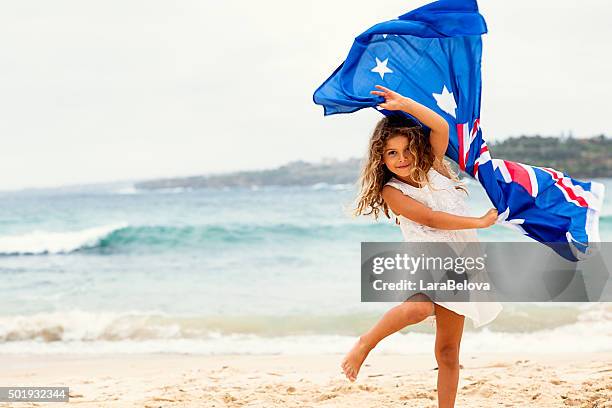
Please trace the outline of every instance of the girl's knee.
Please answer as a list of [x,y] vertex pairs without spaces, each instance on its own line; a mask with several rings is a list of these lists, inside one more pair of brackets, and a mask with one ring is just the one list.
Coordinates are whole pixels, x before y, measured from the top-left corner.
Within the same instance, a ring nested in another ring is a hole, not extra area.
[[436,359],[439,365],[447,367],[453,367],[459,365],[459,344],[451,344],[449,345],[436,346],[435,353]]
[[428,300],[429,301],[425,301],[419,302],[420,308],[420,314],[421,312],[423,318],[426,318],[435,314],[435,310],[433,302]]
[[426,298],[425,300],[413,301],[408,301],[403,303],[402,306],[409,315],[418,317],[421,320],[423,320],[429,316],[433,315],[435,312],[434,306],[432,302]]
[[428,296],[422,293],[417,293],[409,298],[407,301],[418,305],[419,310],[425,314],[425,317],[435,314],[435,309],[434,304]]

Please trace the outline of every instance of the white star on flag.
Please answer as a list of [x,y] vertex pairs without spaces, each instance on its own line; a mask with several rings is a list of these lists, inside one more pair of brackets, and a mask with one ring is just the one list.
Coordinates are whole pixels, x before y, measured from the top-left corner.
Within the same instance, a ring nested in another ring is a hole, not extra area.
[[387,73],[393,73],[393,71],[387,67],[388,62],[388,58],[383,61],[380,61],[376,56],[376,67],[371,70],[371,72],[375,72],[380,74],[382,80],[383,79],[384,81],[384,74]]
[[457,107],[453,94],[449,91],[444,84],[441,94],[432,93],[432,95],[435,99],[439,107],[445,112],[456,118],[456,114],[455,111]]

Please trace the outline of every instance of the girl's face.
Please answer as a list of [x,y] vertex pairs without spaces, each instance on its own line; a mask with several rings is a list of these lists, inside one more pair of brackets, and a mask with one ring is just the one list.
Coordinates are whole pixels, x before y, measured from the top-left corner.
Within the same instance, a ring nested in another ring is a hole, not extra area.
[[383,161],[389,170],[393,173],[400,176],[407,177],[413,164],[412,158],[408,150],[408,137],[399,135],[400,136],[394,136],[388,139],[383,150]]

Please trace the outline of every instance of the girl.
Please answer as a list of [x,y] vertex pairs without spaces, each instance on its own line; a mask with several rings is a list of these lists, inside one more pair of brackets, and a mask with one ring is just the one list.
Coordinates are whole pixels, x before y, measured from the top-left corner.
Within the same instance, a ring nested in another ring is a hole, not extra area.
[[[449,127],[445,119],[428,108],[387,88],[377,85],[379,90],[370,93],[384,97],[385,101],[378,106],[387,110],[400,110],[410,114],[432,130],[428,139],[419,127],[411,127],[400,117],[385,117],[377,124],[369,144],[369,156],[361,175],[361,189],[354,215],[373,215],[376,219],[381,211],[389,218],[389,208],[394,213],[405,240],[426,242],[445,241],[465,242],[477,241],[476,228],[487,228],[497,221],[497,209],[491,209],[482,217],[469,217],[464,201],[467,192],[444,158],[449,138]],[[453,407],[458,383],[459,369],[459,351],[465,316],[471,317],[476,328],[493,320],[501,310],[501,304],[494,302],[433,302],[424,294],[418,293],[386,313],[376,325],[358,339],[341,364],[344,373],[350,381],[354,381],[368,353],[384,338],[408,325],[415,324],[433,315],[436,322],[435,356],[439,366],[437,383],[439,407]]]

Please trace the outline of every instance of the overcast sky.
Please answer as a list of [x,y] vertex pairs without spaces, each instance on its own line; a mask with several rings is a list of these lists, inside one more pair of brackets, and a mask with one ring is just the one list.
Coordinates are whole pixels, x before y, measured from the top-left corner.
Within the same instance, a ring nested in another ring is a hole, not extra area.
[[[103,1],[21,0],[0,2],[0,189],[5,189],[225,172],[234,170],[271,168],[296,159],[315,161],[325,157],[345,158],[363,156],[370,132],[381,115],[373,109],[323,118],[322,107],[312,104],[312,93],[344,59],[355,36],[379,21],[391,19],[429,1],[388,0],[216,1],[107,0]],[[602,133],[612,135],[610,96],[612,92],[610,42],[612,38],[612,3],[606,0],[490,0],[479,2],[490,31],[484,38],[482,124],[486,140],[499,140],[511,135],[528,134],[590,136]]]

